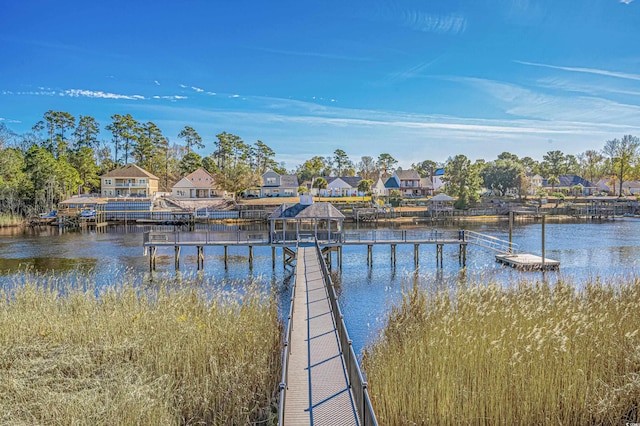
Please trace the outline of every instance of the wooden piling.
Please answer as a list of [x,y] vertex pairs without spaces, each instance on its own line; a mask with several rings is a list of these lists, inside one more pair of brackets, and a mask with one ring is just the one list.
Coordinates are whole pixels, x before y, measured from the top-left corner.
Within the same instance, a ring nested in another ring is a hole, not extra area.
[[175,269],[177,272],[180,268],[180,256],[181,246],[178,246],[178,245],[174,247],[174,251],[175,255],[174,260]]
[[391,244],[391,264],[394,268],[396,265],[396,244]]

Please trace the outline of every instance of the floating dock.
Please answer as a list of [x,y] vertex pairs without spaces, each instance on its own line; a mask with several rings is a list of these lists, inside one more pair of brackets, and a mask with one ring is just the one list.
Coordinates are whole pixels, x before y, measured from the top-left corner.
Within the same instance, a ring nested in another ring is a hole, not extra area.
[[560,266],[560,262],[559,261],[546,258],[531,254],[499,254],[495,256],[497,262],[511,267],[515,269],[531,271],[532,270],[546,271],[553,270],[559,270]]

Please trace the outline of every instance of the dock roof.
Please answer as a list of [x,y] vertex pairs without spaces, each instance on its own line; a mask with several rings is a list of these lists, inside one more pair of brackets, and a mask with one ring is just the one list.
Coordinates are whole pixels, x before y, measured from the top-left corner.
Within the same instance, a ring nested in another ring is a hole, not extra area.
[[270,220],[281,219],[310,219],[314,218],[319,219],[328,219],[343,220],[345,216],[329,202],[318,202],[308,205],[297,203],[284,203],[277,208],[269,217]]

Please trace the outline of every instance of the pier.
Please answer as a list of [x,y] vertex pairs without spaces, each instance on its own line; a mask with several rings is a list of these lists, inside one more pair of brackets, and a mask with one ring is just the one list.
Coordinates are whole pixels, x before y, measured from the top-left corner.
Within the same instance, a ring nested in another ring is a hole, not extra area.
[[280,390],[279,425],[378,425],[368,394],[367,387],[360,369],[338,304],[336,295],[319,244],[307,244],[297,247],[297,259],[295,271],[295,281],[283,352],[283,372]]
[[373,265],[373,246],[390,246],[390,262],[393,267],[396,263],[396,249],[398,245],[413,245],[414,263],[417,268],[419,264],[420,245],[435,246],[435,255],[436,265],[442,267],[444,259],[444,246],[453,246],[457,248],[458,258],[460,265],[465,267],[468,243],[460,232],[444,232],[432,230],[369,230],[365,231],[339,232],[319,231],[315,233],[287,233],[260,231],[205,232],[200,231],[186,232],[160,232],[152,231],[143,233],[143,244],[144,254],[149,256],[150,271],[155,271],[157,248],[173,248],[175,269],[180,269],[180,258],[183,248],[195,248],[198,260],[198,271],[204,267],[204,247],[224,247],[223,261],[225,269],[228,268],[228,247],[247,247],[249,259],[249,267],[253,268],[253,249],[257,246],[271,246],[272,268],[276,266],[276,249],[281,249],[284,266],[292,266],[296,256],[295,249],[299,241],[316,241],[322,246],[322,250],[328,259],[329,265],[333,267],[332,254],[336,254],[338,267],[342,268],[342,246],[355,245],[366,247],[367,265]]

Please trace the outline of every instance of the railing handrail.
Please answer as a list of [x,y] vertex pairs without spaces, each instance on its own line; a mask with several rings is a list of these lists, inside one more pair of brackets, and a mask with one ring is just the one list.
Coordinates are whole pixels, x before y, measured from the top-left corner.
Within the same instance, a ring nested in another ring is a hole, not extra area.
[[465,230],[464,235],[465,239],[468,243],[502,253],[510,254],[514,254],[518,252],[517,244],[488,235],[472,231]]
[[369,396],[367,388],[367,382],[365,381],[352,345],[352,341],[349,337],[345,322],[338,303],[334,285],[330,276],[319,245],[317,240],[315,244],[317,254],[332,310],[338,336],[346,368],[350,386],[356,402],[356,406],[360,419],[360,424],[366,426],[377,426],[378,424]]
[[295,273],[292,276],[293,283],[292,288],[292,293],[290,301],[290,308],[285,331],[285,338],[282,353],[282,370],[281,381],[279,384],[279,398],[278,421],[278,425],[282,426],[284,422],[285,404],[286,394],[288,379],[288,365],[290,353],[290,345],[292,329],[292,318],[294,311],[294,302],[296,287]]

